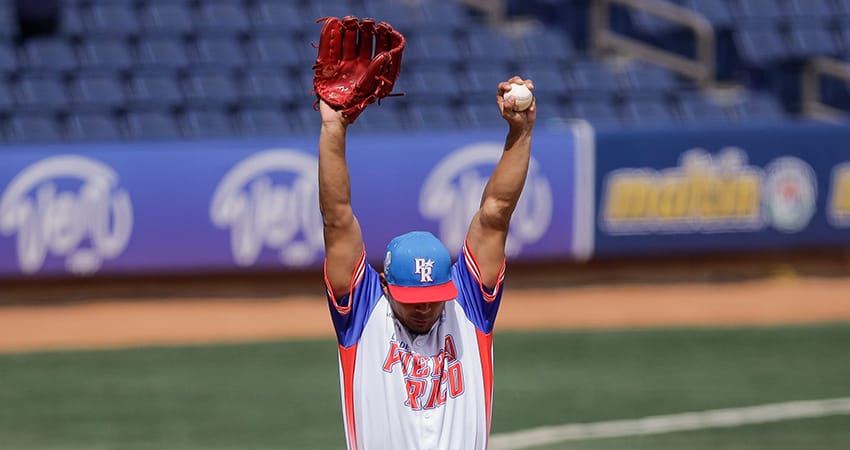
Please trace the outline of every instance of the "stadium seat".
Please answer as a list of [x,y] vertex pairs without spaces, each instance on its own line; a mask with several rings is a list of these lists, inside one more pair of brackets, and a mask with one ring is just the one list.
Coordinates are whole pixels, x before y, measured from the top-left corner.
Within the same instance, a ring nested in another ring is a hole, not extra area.
[[459,40],[452,36],[445,34],[425,34],[408,41],[404,54],[404,62],[405,66],[442,66],[447,68],[459,65],[464,59],[459,46]]
[[[656,37],[671,33],[682,29],[681,25],[644,10],[635,9],[631,11],[630,17],[632,25],[639,36]],[[677,4],[681,4],[681,0],[668,0],[669,3]]]
[[482,129],[502,128],[506,127],[504,119],[501,116],[495,102],[489,105],[481,103],[475,104],[467,104],[463,106],[463,117],[461,121],[462,126],[469,128]]
[[78,111],[90,110],[101,111],[112,111],[124,106],[126,99],[123,85],[118,77],[105,73],[89,73],[79,75],[70,82],[69,88],[72,106]]
[[461,126],[461,118],[455,116],[453,107],[444,104],[427,103],[423,104],[412,104],[408,111],[408,129],[419,131],[438,131],[459,129]]
[[139,20],[141,31],[148,36],[175,35],[187,35],[195,30],[190,11],[185,5],[177,2],[175,3],[150,3],[143,6],[139,13]]
[[728,28],[733,25],[735,14],[731,9],[727,0],[685,0],[682,5],[700,14],[708,20],[715,28],[722,29]]
[[282,2],[275,0],[258,0],[250,11],[250,16],[254,30],[258,32],[266,32],[264,31],[276,32],[285,31],[289,33],[296,34],[307,26],[298,7],[295,3],[286,2]]
[[815,27],[811,27],[807,25],[798,25],[792,23],[788,33],[789,51],[790,55],[798,59],[803,60],[813,57],[820,56],[837,56],[840,52],[839,46],[837,40],[829,30],[822,26]]
[[268,106],[260,106],[258,107],[244,107],[238,112],[236,117],[239,133],[246,136],[275,136],[286,135],[292,133],[292,128],[289,121],[280,108]]
[[507,34],[482,25],[483,26],[471,26],[466,29],[465,35],[466,39],[465,56],[467,60],[471,63],[482,61],[500,63],[506,65],[515,63],[518,59],[517,52],[511,39]]
[[656,98],[625,98],[623,106],[623,118],[626,123],[634,125],[647,126],[670,126],[675,124],[676,119],[671,109],[662,99]]
[[14,46],[0,42],[0,78],[14,72],[18,69],[18,64]]
[[251,24],[245,11],[238,3],[221,1],[207,1],[200,4],[196,18],[196,28],[201,33],[230,34],[246,33],[250,30]]
[[159,70],[163,69],[178,70],[188,67],[189,62],[186,50],[181,40],[170,37],[150,37],[139,41],[137,49],[137,57],[135,66],[140,69],[154,69]]
[[569,35],[556,28],[548,27],[524,33],[513,40],[517,51],[517,57],[521,65],[534,64],[544,60],[546,64],[561,67],[576,59],[577,54]]
[[677,95],[679,114],[683,122],[691,124],[710,124],[729,123],[732,118],[725,107],[707,97],[701,91],[683,91]]
[[92,70],[111,70],[124,71],[130,69],[133,65],[133,59],[128,46],[123,40],[114,40],[92,39],[90,38],[81,43],[78,48],[79,61],[83,69]]
[[152,140],[175,139],[180,138],[181,134],[174,117],[166,111],[146,111],[131,111],[127,113],[125,133],[127,138],[135,140]]
[[64,39],[52,37],[38,37],[26,41],[23,45],[23,68],[32,71],[41,71],[63,73],[71,71],[77,68],[77,62],[74,50],[68,41]]
[[6,82],[0,84],[0,115],[12,111],[15,102],[12,94]]
[[[542,65],[526,69],[520,70],[520,75],[525,79],[531,79],[534,83],[536,96],[551,96],[559,99],[569,95],[569,91],[567,82],[565,72],[556,68],[549,66]],[[492,93],[496,85],[491,86]]]
[[184,96],[187,102],[192,106],[234,106],[239,97],[237,85],[229,74],[219,71],[200,70],[189,74],[182,84]]
[[120,132],[116,121],[112,115],[103,113],[73,113],[65,120],[65,140],[72,142],[113,141],[121,138]]
[[482,102],[491,103],[493,100],[499,83],[505,80],[506,76],[509,72],[508,68],[497,63],[487,65],[477,65],[469,67],[457,73],[455,82],[461,87],[461,92],[463,100],[470,103],[478,103]]
[[641,95],[652,96],[666,95],[676,90],[679,86],[679,82],[674,74],[668,70],[658,66],[638,63],[630,65],[624,73],[623,82],[623,86],[629,95],[637,96]]
[[735,106],[735,111],[739,119],[752,123],[765,122],[773,122],[786,119],[786,114],[778,99],[774,96],[767,93],[751,91],[748,96]]
[[779,25],[789,16],[784,7],[785,5],[784,0],[739,0],[735,3],[738,7],[737,15],[735,16],[736,20],[740,26],[758,26],[762,24],[768,26]]
[[402,119],[403,113],[397,102],[386,102],[379,106],[375,105],[371,106],[369,110],[360,115],[353,126],[353,130],[361,130],[378,133],[385,132],[403,132],[405,124]]
[[740,29],[734,32],[734,38],[739,58],[749,67],[767,67],[788,59],[789,53],[787,46],[778,30],[772,28],[756,29],[757,30]]
[[425,1],[419,2],[423,21],[431,24],[434,26],[446,27],[448,29],[458,29],[467,27],[470,22],[468,19],[468,13],[464,5],[455,0],[445,0],[443,1]]
[[793,17],[813,17],[822,20],[829,20],[841,11],[836,7],[835,9],[829,0],[788,0],[787,9],[789,15]]
[[57,76],[47,75],[30,75],[19,80],[16,84],[18,107],[29,110],[47,111],[51,112],[65,110],[68,104],[68,98],[64,87],[61,78]]
[[567,78],[569,89],[574,95],[599,95],[608,96],[612,95],[620,89],[620,83],[617,76],[603,64],[589,61],[583,61],[572,65],[568,71]]
[[190,54],[193,67],[207,67],[215,69],[227,70],[241,68],[245,63],[245,59],[238,40],[233,38],[228,35],[199,37],[194,43],[193,50]]
[[291,80],[282,71],[271,69],[261,69],[249,69],[243,76],[241,93],[242,91],[241,102],[244,104],[261,105],[259,104],[273,104],[277,105],[294,101],[302,96],[298,95],[298,91],[293,90]]
[[319,131],[321,123],[321,118],[318,112],[314,111],[311,106],[306,105],[299,108],[286,110],[285,115],[289,120],[293,134],[314,135]]
[[17,35],[17,22],[13,16],[13,9],[10,7],[0,7],[0,39],[12,38]]
[[432,102],[435,100],[433,91],[435,86],[440,86],[443,100],[450,101],[458,98],[461,93],[460,87],[456,78],[453,74],[439,68],[434,68],[427,70],[423,69],[408,73],[404,73],[399,79],[400,83],[403,79],[403,91],[407,93],[408,99],[410,103],[423,102]]
[[183,95],[178,83],[173,73],[165,71],[159,72],[138,72],[133,74],[129,80],[128,99],[128,104],[133,108],[139,110],[160,110],[174,108],[183,103]]
[[[362,18],[367,16],[365,9],[360,7],[358,3],[352,2],[345,0],[311,0],[302,11],[302,16],[305,22],[310,23],[320,18],[329,16],[336,17],[342,17],[347,15],[351,15]],[[383,19],[378,16],[379,21]]]
[[6,135],[7,142],[25,144],[35,143],[53,143],[61,141],[62,133],[54,117],[49,114],[19,114],[11,117],[7,124]]
[[81,16],[77,6],[71,2],[60,2],[60,13],[58,29],[60,35],[64,37],[77,38],[84,34],[84,28]]
[[189,109],[180,114],[178,119],[181,127],[183,137],[192,139],[203,138],[220,138],[236,135],[232,122],[224,109]]
[[571,104],[571,116],[589,121],[593,126],[606,127],[617,126],[621,124],[621,120],[614,106],[608,101],[602,100],[582,99],[578,99]]
[[262,34],[253,36],[246,45],[246,49],[248,60],[251,65],[276,68],[282,70],[298,67],[308,67],[312,64],[306,58],[303,51],[297,45],[290,36],[283,34]]
[[85,33],[91,35],[124,37],[137,35],[139,31],[139,23],[131,5],[117,4],[95,4],[83,11],[82,18],[82,24]]

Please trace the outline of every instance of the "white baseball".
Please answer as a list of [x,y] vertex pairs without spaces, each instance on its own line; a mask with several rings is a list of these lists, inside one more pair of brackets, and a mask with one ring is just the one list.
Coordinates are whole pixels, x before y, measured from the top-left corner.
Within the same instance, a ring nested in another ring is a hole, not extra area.
[[533,94],[525,84],[511,84],[511,89],[502,96],[506,99],[512,97],[516,98],[514,109],[516,111],[522,111],[526,109],[531,105],[533,98]]

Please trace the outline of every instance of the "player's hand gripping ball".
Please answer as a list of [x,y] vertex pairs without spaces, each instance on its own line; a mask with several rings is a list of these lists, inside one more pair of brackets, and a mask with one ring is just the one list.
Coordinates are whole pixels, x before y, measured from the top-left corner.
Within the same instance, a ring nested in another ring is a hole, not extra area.
[[504,93],[503,97],[507,100],[509,98],[514,97],[515,99],[514,111],[523,111],[531,105],[533,98],[533,93],[523,84],[511,84],[511,89]]

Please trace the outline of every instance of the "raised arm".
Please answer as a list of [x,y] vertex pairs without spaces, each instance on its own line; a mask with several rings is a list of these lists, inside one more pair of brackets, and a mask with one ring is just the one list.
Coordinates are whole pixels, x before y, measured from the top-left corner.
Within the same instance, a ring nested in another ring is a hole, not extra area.
[[346,135],[348,123],[339,112],[334,110],[322,101],[320,105],[322,120],[319,142],[319,200],[323,221],[323,228],[326,257],[326,275],[334,296],[338,299],[349,291],[352,274],[363,249],[363,242],[361,228],[352,210],[349,172],[346,160]]
[[536,99],[525,111],[513,111],[515,98],[504,99],[503,94],[510,89],[510,84],[524,84],[533,90],[533,83],[516,76],[505,82],[499,83],[496,100],[499,110],[509,126],[502,155],[484,190],[480,208],[471,221],[467,236],[467,244],[478,263],[482,283],[489,288],[495,287],[505,256],[504,251],[511,217],[524,186],[529,165],[532,134],[536,116]]

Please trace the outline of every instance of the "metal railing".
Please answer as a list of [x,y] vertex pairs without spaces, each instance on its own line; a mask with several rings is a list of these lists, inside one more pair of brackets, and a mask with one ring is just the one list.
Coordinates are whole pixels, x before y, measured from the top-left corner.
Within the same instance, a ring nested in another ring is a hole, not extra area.
[[[612,51],[616,53],[644,59],[695,80],[701,86],[708,87],[713,84],[715,77],[715,34],[710,22],[701,15],[689,9],[659,0],[594,0],[591,5],[591,24],[590,47],[596,56],[600,56]],[[692,29],[696,40],[696,51],[695,60],[656,47],[644,42],[616,32],[610,28],[610,11],[612,3],[627,7],[644,11]]]
[[827,105],[821,101],[821,79],[825,76],[841,79],[850,85],[850,64],[836,59],[824,57],[818,57],[811,60],[804,66],[801,76],[801,100],[802,112],[806,117],[821,119],[836,119],[842,116],[846,117],[850,112]]

